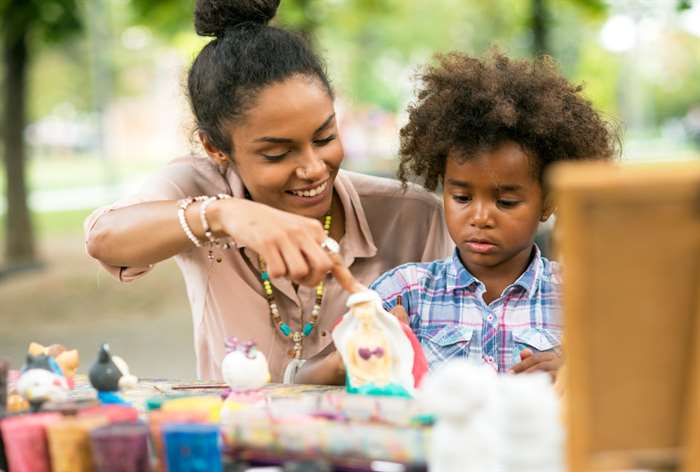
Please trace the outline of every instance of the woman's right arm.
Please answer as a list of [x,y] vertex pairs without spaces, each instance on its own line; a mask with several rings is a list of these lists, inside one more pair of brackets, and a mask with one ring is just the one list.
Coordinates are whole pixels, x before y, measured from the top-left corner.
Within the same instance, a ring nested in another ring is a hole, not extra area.
[[[316,285],[332,267],[332,261],[320,245],[326,237],[320,221],[274,209],[266,205],[239,198],[231,198],[214,201],[207,209],[206,218],[215,237],[231,237],[237,244],[248,247],[263,257],[271,277],[287,277],[296,282],[306,285]],[[87,250],[91,256],[109,265],[125,267],[149,265],[166,259],[192,247],[190,242],[179,223],[177,202],[173,200],[142,203],[113,210],[101,215],[88,233]],[[187,207],[185,215],[188,224],[197,238],[205,242],[204,230],[200,220],[201,201]]]
[[[89,255],[109,265],[125,267],[143,267],[166,259],[193,246],[180,226],[177,216],[177,202],[173,200],[142,203],[112,210],[100,216],[87,234],[87,250]],[[187,211],[187,219],[192,228],[194,223],[191,211]]]

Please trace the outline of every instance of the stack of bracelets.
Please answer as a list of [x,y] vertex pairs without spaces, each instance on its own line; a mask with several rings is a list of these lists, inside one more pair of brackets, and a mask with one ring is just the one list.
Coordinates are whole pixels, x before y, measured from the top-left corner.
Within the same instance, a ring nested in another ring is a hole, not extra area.
[[[208,208],[214,201],[231,198],[231,196],[226,194],[218,194],[214,196],[202,196],[185,198],[178,201],[178,219],[181,227],[188,238],[197,248],[201,247],[205,244],[209,246],[208,257],[210,261],[214,261],[214,247],[222,244],[219,239],[215,238],[209,224],[206,216],[206,212]],[[203,202],[199,209],[199,215],[206,239],[204,242],[197,238],[188,223],[185,214],[187,208],[195,202]],[[230,244],[226,241],[223,245],[223,249],[230,249]],[[218,257],[216,261],[220,263],[222,259]]]

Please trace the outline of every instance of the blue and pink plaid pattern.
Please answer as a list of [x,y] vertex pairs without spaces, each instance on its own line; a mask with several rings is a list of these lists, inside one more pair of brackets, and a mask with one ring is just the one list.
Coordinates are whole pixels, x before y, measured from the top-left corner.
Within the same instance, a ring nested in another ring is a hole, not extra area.
[[526,348],[539,352],[559,349],[562,331],[560,293],[560,280],[558,264],[541,256],[539,249],[535,246],[533,259],[524,273],[503,291],[500,297],[487,305],[482,299],[486,287],[463,266],[456,249],[451,257],[429,263],[410,263],[402,265],[380,276],[371,286],[383,298],[385,309],[390,310],[396,305],[398,295],[409,316],[410,325],[422,345],[431,368],[438,363],[453,357],[464,357],[477,362],[489,364],[500,373],[506,372],[520,360],[519,353]]

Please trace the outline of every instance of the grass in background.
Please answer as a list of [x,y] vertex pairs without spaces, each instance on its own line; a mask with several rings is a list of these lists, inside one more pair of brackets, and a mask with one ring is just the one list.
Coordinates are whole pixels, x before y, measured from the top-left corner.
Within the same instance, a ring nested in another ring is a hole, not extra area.
[[[110,185],[118,183],[128,178],[140,175],[145,175],[160,167],[164,163],[145,160],[118,161],[106,163],[97,157],[89,156],[61,156],[48,158],[35,158],[29,159],[27,167],[28,185],[30,189],[39,191],[68,189],[76,187]],[[4,199],[6,184],[4,169],[0,168],[0,194]]]

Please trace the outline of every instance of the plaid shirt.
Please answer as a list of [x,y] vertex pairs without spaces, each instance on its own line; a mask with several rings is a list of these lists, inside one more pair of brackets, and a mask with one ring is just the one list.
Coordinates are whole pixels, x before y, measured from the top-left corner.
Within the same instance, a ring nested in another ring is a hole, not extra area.
[[465,357],[480,363],[487,363],[502,374],[520,361],[519,352],[525,348],[538,352],[559,349],[562,331],[560,301],[560,281],[558,264],[543,257],[536,245],[533,259],[526,270],[515,282],[504,289],[500,297],[488,304],[483,301],[485,286],[464,267],[456,249],[451,257],[429,263],[410,263],[402,265],[380,276],[371,286],[383,298],[385,309],[390,310],[396,305],[397,297],[401,294],[402,304],[408,313],[411,327],[422,345],[431,368],[440,362],[453,357]]

